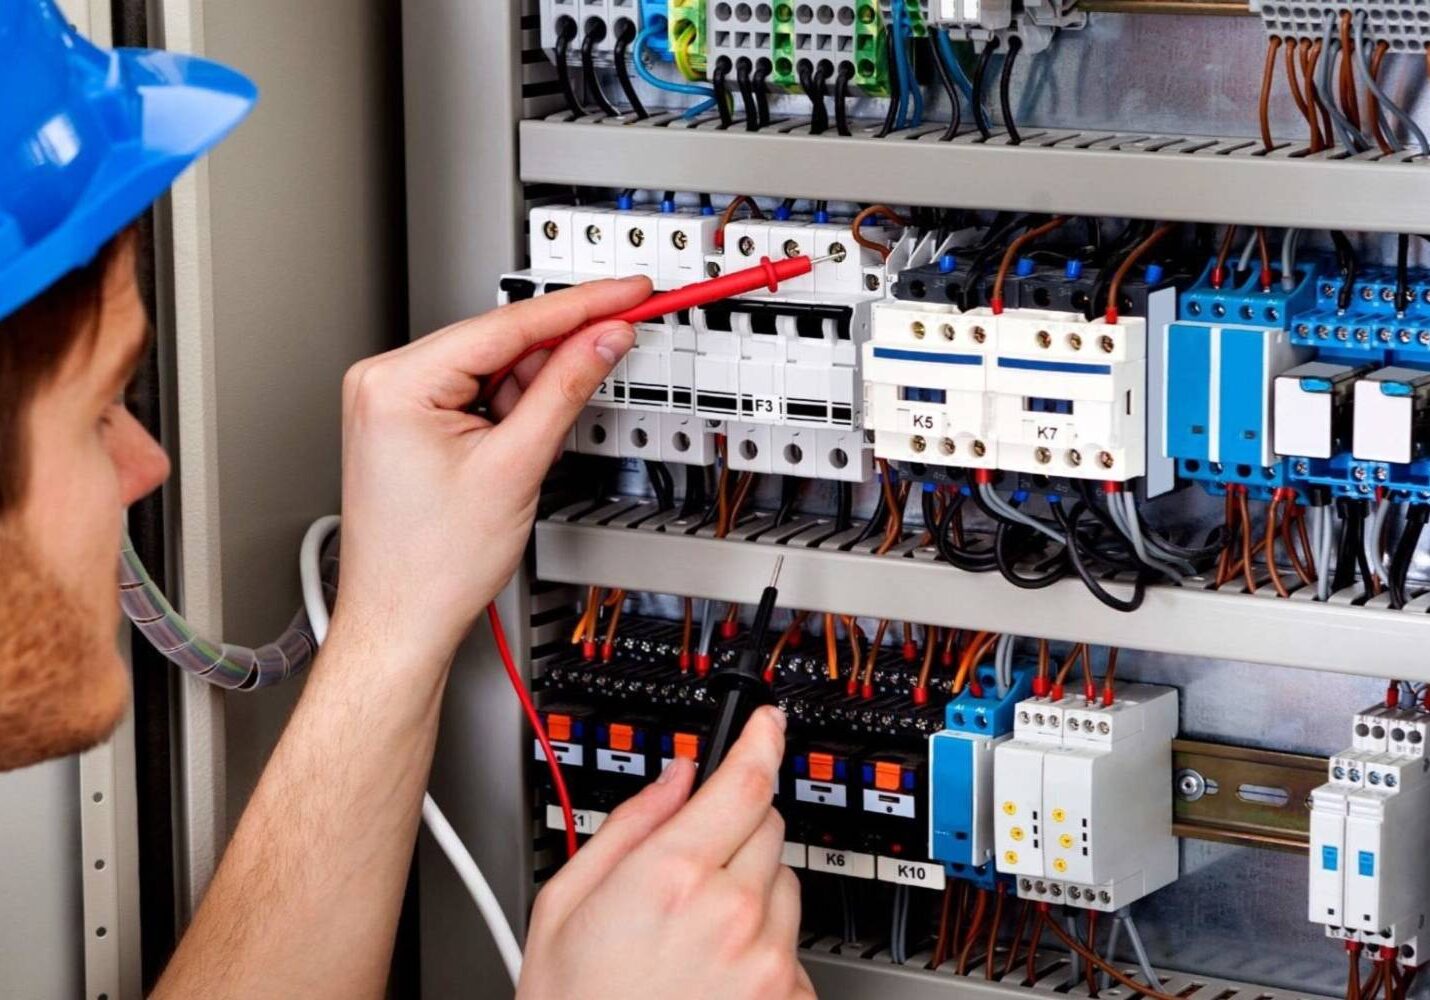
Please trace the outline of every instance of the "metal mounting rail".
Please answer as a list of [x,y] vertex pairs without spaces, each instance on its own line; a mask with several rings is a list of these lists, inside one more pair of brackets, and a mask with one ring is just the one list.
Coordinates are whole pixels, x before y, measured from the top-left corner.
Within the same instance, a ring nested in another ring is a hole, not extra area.
[[[593,511],[589,502],[556,513],[536,525],[536,574],[542,580],[755,604],[778,556],[783,556],[779,602],[785,607],[1108,645],[1173,654],[1291,666],[1347,674],[1430,682],[1430,593],[1420,594],[1401,611],[1355,603],[1359,595],[1346,590],[1319,604],[1305,587],[1280,600],[1268,585],[1254,594],[1191,584],[1182,587],[1150,586],[1141,610],[1127,615],[1103,606],[1073,577],[1036,592],[1018,589],[996,574],[969,574],[937,561],[935,551],[908,540],[881,558],[870,554],[876,539],[851,552],[839,550],[858,530],[836,536],[828,519],[798,518],[776,530],[767,514],[752,515],[724,540],[670,514],[659,514],[650,501],[616,497]],[[1121,584],[1107,583],[1109,591],[1131,592]]]
[[667,113],[639,122],[618,118],[552,119],[522,121],[519,136],[520,178],[529,183],[716,192],[921,205],[1357,231],[1430,231],[1430,160],[1409,153],[1348,156],[1334,151],[1309,155],[1299,142],[1284,142],[1265,155],[1258,140],[1111,132],[1024,129],[1023,143],[1015,147],[999,132],[983,143],[973,130],[950,142],[941,142],[942,125],[898,132],[879,140],[866,127],[851,137],[809,135],[806,121],[779,122],[757,133],[713,128],[709,120],[688,121]]
[[[987,953],[975,956],[969,975],[957,976],[950,960],[934,972],[927,968],[932,957],[926,952],[912,955],[906,965],[894,965],[886,948],[867,943],[845,944],[829,937],[803,942],[799,956],[822,1000],[853,1000],[874,996],[886,1000],[1015,1000],[1019,998],[1064,996],[1084,1000],[1090,996],[1082,980],[1068,985],[1070,969],[1067,953],[1045,948],[1039,950],[1037,982],[1025,985],[1022,960],[1012,975],[985,980],[982,966]],[[1164,993],[1189,1000],[1325,1000],[1313,994],[1155,968]],[[1104,1000],[1141,997],[1116,984],[1097,993]],[[1139,969],[1119,965],[1119,969],[1135,979],[1142,979]],[[994,967],[1002,971],[1005,948],[1000,946]],[[1262,965],[1278,962],[1274,956],[1262,958]]]

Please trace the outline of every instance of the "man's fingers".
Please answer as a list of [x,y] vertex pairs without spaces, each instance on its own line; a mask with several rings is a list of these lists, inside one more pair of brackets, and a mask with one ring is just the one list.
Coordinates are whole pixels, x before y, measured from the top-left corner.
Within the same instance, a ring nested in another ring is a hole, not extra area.
[[651,295],[652,286],[646,277],[595,281],[516,303],[482,316],[454,324],[418,342],[424,350],[411,353],[408,358],[473,377],[495,372],[532,346],[552,338],[559,337],[638,305]]
[[621,357],[634,345],[634,330],[628,325],[617,321],[596,324],[576,334],[555,351],[493,434],[492,444],[502,449],[510,470],[531,469],[538,480],[544,474],[582,410]]
[[551,351],[539,350],[521,361],[513,370],[511,378],[505,380],[490,401],[490,411],[497,420],[503,419],[511,413],[522,394],[534,381],[542,368],[551,356]]
[[736,852],[727,865],[727,870],[737,881],[768,895],[772,888],[774,879],[781,865],[785,825],[778,813],[771,807],[767,812],[763,822]]
[[799,946],[801,915],[801,903],[800,884],[793,871],[780,865],[775,875],[766,918],[766,933],[770,940],[793,951]]
[[743,733],[722,764],[683,810],[652,838],[670,851],[695,856],[697,860],[712,867],[724,866],[764,821],[772,803],[777,775],[783,753],[785,721],[778,709],[768,707],[759,709],[750,719]]
[[554,919],[559,922],[597,887],[617,864],[680,809],[686,803],[694,778],[695,769],[691,762],[677,757],[661,776],[661,780],[648,786],[613,811],[595,835],[565,864],[538,898],[538,903],[547,909],[543,919]]

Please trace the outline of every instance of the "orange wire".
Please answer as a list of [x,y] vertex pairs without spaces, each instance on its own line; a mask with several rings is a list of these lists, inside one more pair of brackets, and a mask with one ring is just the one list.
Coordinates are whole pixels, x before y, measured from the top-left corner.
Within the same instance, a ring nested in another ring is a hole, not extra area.
[[1242,525],[1241,537],[1242,541],[1242,573],[1249,593],[1255,593],[1257,589],[1254,571],[1254,559],[1252,554],[1251,531],[1251,519],[1247,492],[1243,487],[1238,493],[1238,503]]
[[1007,275],[1018,255],[1024,247],[1061,227],[1068,221],[1069,217],[1060,215],[1052,218],[1046,223],[1024,233],[1010,244],[1001,262],[993,287],[991,300],[995,312],[1001,311],[1004,289]]
[[1073,668],[1086,648],[1085,644],[1077,643],[1072,646],[1066,659],[1060,666],[1059,670],[1054,680],[1054,687],[1064,687],[1065,683]]
[[882,647],[883,639],[890,623],[887,619],[880,619],[877,624],[864,665],[864,671],[862,681],[862,685],[867,688],[872,684],[874,669],[878,654]]
[[825,613],[824,618],[824,636],[826,649],[827,669],[827,675],[830,680],[837,681],[839,677],[838,664],[837,637],[835,631],[835,618],[833,614]]
[[926,626],[923,661],[917,679],[915,687],[922,690],[927,688],[938,640],[938,631],[936,627]]
[[784,650],[802,628],[809,615],[807,611],[799,611],[794,617],[791,623],[781,634],[774,645],[767,660],[765,668],[765,680],[773,681],[780,658]]
[[682,664],[688,665],[690,654],[693,629],[693,600],[686,596],[683,603],[683,611],[682,634],[680,654]]
[[859,642],[860,630],[856,621],[851,615],[842,619],[845,624],[851,652],[851,663],[849,676],[851,680],[859,676],[862,662],[862,654]]
[[1276,57],[1282,44],[1282,38],[1273,35],[1269,38],[1263,73],[1259,102],[1259,121],[1264,150],[1270,152],[1274,147],[1270,126],[1269,107],[1276,66]]
[[863,236],[862,228],[866,220],[876,217],[884,218],[901,228],[906,228],[910,223],[893,209],[883,204],[875,204],[857,214],[851,224],[852,237],[857,244],[866,249],[879,254],[882,260],[887,261],[892,253],[892,248]]
[[982,659],[997,643],[998,633],[979,632],[967,648],[952,686],[952,693],[956,696],[963,691]]
[[1341,46],[1340,83],[1340,101],[1343,113],[1354,128],[1361,129],[1360,109],[1355,86],[1355,80],[1352,62],[1354,48],[1351,36],[1352,17],[1348,11],[1343,11],[1340,17],[1340,42]]
[[600,605],[599,588],[595,586],[588,587],[586,604],[571,637],[571,644],[578,644],[586,638],[586,633],[592,629],[592,619],[598,611]]
[[1320,128],[1322,139],[1320,149],[1324,150],[1334,145],[1334,135],[1329,110],[1326,104],[1328,95],[1321,95],[1316,84],[1316,69],[1323,51],[1323,41],[1317,37],[1313,42],[1303,59],[1303,68],[1307,77],[1308,95],[1311,99],[1315,110],[1319,112]]
[[1114,646],[1109,648],[1108,657],[1104,677],[1103,688],[1104,704],[1112,705],[1115,691],[1115,678],[1120,649]]
[[965,943],[959,954],[956,970],[958,975],[966,975],[968,962],[973,945],[977,942],[987,907],[988,891],[980,889],[969,928]]
[[603,649],[603,655],[607,649],[613,649],[618,627],[622,613],[626,590],[616,590],[612,596],[614,600],[610,605],[613,610],[607,628]]
[[1229,225],[1224,233],[1213,270],[1212,277],[1213,288],[1221,288],[1226,272],[1226,267],[1239,227],[1235,225]]
[[1112,323],[1117,322],[1120,298],[1121,286],[1134,265],[1156,245],[1176,228],[1177,223],[1165,223],[1159,226],[1128,255],[1116,272],[1109,287],[1107,311],[1107,322]]
[[1047,680],[1049,674],[1050,660],[1050,647],[1049,642],[1045,639],[1040,639],[1038,645],[1038,652],[1037,675],[1040,680]]

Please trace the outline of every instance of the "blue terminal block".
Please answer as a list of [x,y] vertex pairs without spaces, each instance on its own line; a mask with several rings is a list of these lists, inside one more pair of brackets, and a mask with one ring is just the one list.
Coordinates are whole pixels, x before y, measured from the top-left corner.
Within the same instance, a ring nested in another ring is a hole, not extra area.
[[1197,283],[1180,297],[1178,320],[1167,326],[1164,357],[1164,453],[1177,461],[1179,475],[1217,492],[1231,484],[1246,486],[1254,495],[1265,497],[1288,481],[1288,465],[1273,451],[1273,398],[1275,377],[1310,357],[1311,350],[1293,343],[1288,329],[1293,316],[1314,306],[1318,275],[1311,266],[1298,271],[1295,286],[1287,291],[1278,280],[1270,289],[1261,289],[1257,271],[1235,284],[1213,288],[1209,266]]
[[1316,300],[1310,308],[1293,316],[1291,331],[1294,343],[1315,348],[1323,359],[1362,363],[1425,365],[1430,362],[1430,272],[1420,268],[1410,272],[1404,309],[1397,306],[1397,282],[1394,268],[1374,267],[1357,273],[1348,307],[1342,312],[1338,306],[1344,276],[1323,273],[1317,281]]
[[976,674],[984,696],[978,697],[966,690],[946,707],[946,729],[930,737],[930,858],[943,863],[947,876],[964,880],[988,890],[1000,880],[993,866],[993,833],[992,798],[994,747],[1012,735],[1016,705],[1030,696],[1035,668],[1027,665],[1014,668],[1012,687],[998,695],[994,670],[984,667]]
[[[669,0],[639,0],[640,28],[655,23],[656,19],[668,22],[669,14]],[[670,48],[668,32],[661,31],[656,33],[647,41],[647,50],[654,56],[666,62],[673,62],[673,54]]]

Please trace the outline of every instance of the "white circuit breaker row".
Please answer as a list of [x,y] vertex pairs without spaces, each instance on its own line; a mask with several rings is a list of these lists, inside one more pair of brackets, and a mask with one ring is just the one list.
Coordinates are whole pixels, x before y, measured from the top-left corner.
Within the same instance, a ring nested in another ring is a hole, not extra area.
[[996,746],[994,765],[994,859],[998,872],[1016,877],[1019,898],[1105,911],[1119,910],[1177,879],[1178,845],[1172,829],[1172,741],[1178,728],[1178,695],[1174,689],[1149,685],[1121,685],[1114,705],[1090,704],[1080,697],[1034,698],[1018,704],[1013,739]]
[[1418,938],[1430,906],[1430,762],[1425,745],[1430,736],[1430,718],[1417,710],[1376,706],[1354,717],[1352,747],[1329,759],[1329,781],[1312,792],[1308,918],[1325,926],[1329,937],[1362,942],[1368,946],[1397,949],[1401,963],[1412,968],[1420,963]]
[[834,256],[805,277],[785,283],[779,292],[755,294],[637,326],[636,346],[601,387],[575,427],[569,448],[580,453],[708,465],[715,460],[714,434],[728,435],[730,466],[736,470],[860,482],[872,475],[872,459],[864,436],[858,378],[859,347],[868,337],[872,307],[885,283],[880,256],[852,241],[848,224],[751,220],[728,225],[722,254],[716,247],[717,218],[690,211],[600,207],[543,207],[530,212],[531,270],[502,278],[505,302],[517,291],[532,295],[592,278],[646,274],[660,290],[682,286],[722,272],[757,265],[761,257]]
[[1376,369],[1326,361],[1312,361],[1279,375],[1275,387],[1275,452],[1287,456],[1328,459],[1349,449],[1354,458],[1365,461],[1408,464],[1424,456],[1430,415],[1430,371],[1394,366]]
[[992,469],[1108,481],[1124,481],[1144,475],[1147,465],[1147,322],[1141,317],[1126,317],[1114,324],[1072,313],[1017,308],[995,316],[987,307],[962,312],[954,307],[906,302],[882,302],[874,307],[873,335],[863,352],[865,423],[874,433],[876,455],[886,459],[945,466]]

